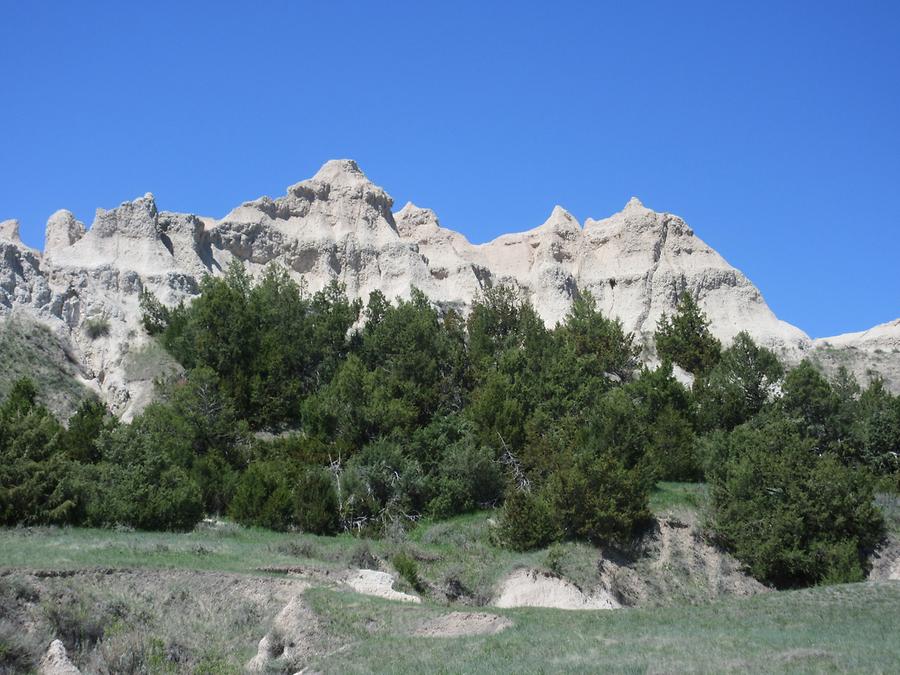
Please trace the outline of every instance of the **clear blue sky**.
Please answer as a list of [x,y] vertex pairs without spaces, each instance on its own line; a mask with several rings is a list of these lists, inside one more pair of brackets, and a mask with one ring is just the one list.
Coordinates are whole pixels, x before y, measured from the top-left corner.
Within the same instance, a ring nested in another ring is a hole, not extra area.
[[152,190],[161,208],[221,216],[240,202],[266,194],[276,196],[330,158],[351,157],[402,206],[407,199],[436,210],[444,224],[478,242],[541,224],[557,202],[582,219],[610,215],[635,194],[653,209],[676,213],[759,286],[777,315],[816,336],[860,330],[900,315],[900,2],[508,2],[176,2],[4,2],[0,8],[0,218],[20,218],[26,243],[41,247],[45,220],[56,208],[68,208],[89,225],[96,207],[108,208]]

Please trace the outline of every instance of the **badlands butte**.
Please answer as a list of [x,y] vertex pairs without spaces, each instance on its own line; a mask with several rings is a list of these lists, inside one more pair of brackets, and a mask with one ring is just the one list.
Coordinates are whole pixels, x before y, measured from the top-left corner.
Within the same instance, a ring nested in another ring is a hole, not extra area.
[[[376,289],[390,297],[408,297],[415,286],[440,306],[464,312],[487,286],[514,284],[550,326],[563,318],[575,294],[590,291],[604,314],[618,318],[644,344],[644,359],[654,360],[652,337],[658,318],[673,311],[682,291],[693,293],[711,322],[711,331],[726,344],[742,329],[790,363],[808,358],[829,374],[843,364],[865,383],[871,371],[879,372],[893,391],[900,391],[900,318],[860,333],[816,339],[775,316],[754,284],[697,236],[688,224],[675,215],[653,211],[633,197],[620,212],[600,220],[587,219],[583,224],[558,205],[543,224],[524,232],[504,235],[486,244],[472,244],[461,234],[441,226],[436,213],[409,203],[395,212],[390,194],[370,181],[352,160],[328,161],[313,177],[290,186],[284,196],[245,202],[220,219],[159,210],[152,193],[108,211],[99,209],[89,230],[68,211],[60,209],[48,219],[43,253],[22,244],[15,219],[0,222],[0,345],[18,361],[53,370],[56,378],[98,392],[115,413],[129,420],[151,399],[154,378],[167,360],[140,327],[139,294],[146,288],[167,304],[190,301],[205,274],[221,275],[235,259],[255,273],[273,263],[284,267],[312,293],[337,278],[351,297],[365,297]],[[59,407],[70,405],[60,393]]]

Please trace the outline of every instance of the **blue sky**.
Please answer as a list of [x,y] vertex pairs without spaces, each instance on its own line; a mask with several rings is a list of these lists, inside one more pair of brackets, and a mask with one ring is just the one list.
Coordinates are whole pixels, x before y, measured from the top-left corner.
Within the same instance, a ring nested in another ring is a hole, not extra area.
[[25,242],[40,247],[47,216],[65,207],[90,224],[96,207],[108,208],[152,190],[161,208],[220,216],[245,199],[282,194],[287,185],[309,176],[328,158],[351,157],[402,206],[408,199],[436,210],[443,223],[477,242],[541,224],[557,202],[582,219],[610,215],[635,194],[649,207],[683,216],[698,234],[756,282],[776,314],[816,336],[863,329],[900,316],[900,10],[898,2],[640,2],[622,3],[222,2],[4,2],[0,6],[0,218],[20,218]]

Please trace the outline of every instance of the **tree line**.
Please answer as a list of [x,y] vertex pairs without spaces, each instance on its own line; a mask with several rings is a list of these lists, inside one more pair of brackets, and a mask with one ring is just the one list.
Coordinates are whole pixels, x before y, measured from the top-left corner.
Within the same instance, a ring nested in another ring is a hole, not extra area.
[[[711,535],[743,561],[756,578],[780,586],[863,579],[868,557],[884,535],[884,523],[873,503],[874,489],[900,488],[900,402],[876,376],[864,389],[844,370],[829,381],[807,361],[787,371],[775,355],[741,332],[727,349],[718,344],[692,295],[682,294],[675,315],[661,318],[654,340],[661,366],[641,367],[634,336],[600,312],[589,293],[578,295],[563,322],[550,329],[514,289],[501,285],[485,291],[467,317],[437,308],[419,291],[393,302],[374,291],[366,303],[350,299],[336,282],[311,295],[280,268],[270,267],[256,281],[238,264],[221,277],[206,277],[194,302],[169,308],[145,292],[141,299],[143,327],[185,367],[182,375],[159,384],[159,397],[130,424],[119,424],[98,401],[86,401],[64,426],[39,404],[33,384],[20,380],[0,407],[0,522],[7,524],[125,525],[143,529],[189,529],[205,514],[225,514],[246,525],[327,534],[350,531],[372,536],[423,517],[444,518],[481,508],[498,507],[497,543],[523,551],[570,538],[627,550],[652,522],[648,496],[658,480],[709,482]],[[678,380],[676,367],[692,374],[691,387]]]

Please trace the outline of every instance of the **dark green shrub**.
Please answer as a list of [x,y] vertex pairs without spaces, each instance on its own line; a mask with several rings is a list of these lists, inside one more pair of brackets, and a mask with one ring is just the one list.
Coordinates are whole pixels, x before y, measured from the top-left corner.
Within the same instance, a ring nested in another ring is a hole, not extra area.
[[73,479],[78,467],[66,458],[61,449],[61,438],[65,432],[54,417],[36,402],[36,389],[29,380],[20,380],[13,387],[9,395],[0,407],[0,525],[74,524],[80,521],[85,499],[83,486]]
[[722,542],[745,564],[756,578],[780,587],[799,586],[823,582],[848,582],[864,579],[868,556],[884,535],[884,521],[876,507],[870,478],[858,470],[846,467],[830,455],[819,456],[815,451],[816,439],[805,439],[792,423],[775,419],[755,428],[749,425],[738,426],[731,434],[716,436],[715,460],[710,483],[713,528]]
[[411,517],[420,513],[424,503],[426,485],[420,467],[416,461],[405,456],[398,444],[380,439],[368,445],[348,462],[340,478],[343,497],[342,516],[345,527],[368,528],[383,531],[388,524],[395,522],[408,523]]
[[97,445],[97,441],[100,435],[104,430],[114,427],[116,422],[103,403],[94,397],[85,400],[68,420],[68,428],[64,431],[60,440],[60,445],[70,459],[84,463],[91,463],[100,460],[100,451]]
[[95,489],[91,491],[86,510],[86,522],[91,525],[126,525],[145,530],[189,530],[202,519],[203,511],[202,495],[197,485],[175,459],[190,452],[187,439],[170,423],[171,419],[161,414],[167,410],[160,406],[150,406],[145,413],[128,425],[122,425],[103,433],[97,441],[102,460],[94,465],[83,465],[81,476],[85,484],[94,483]]
[[823,377],[809,361],[805,360],[786,374],[783,387],[784,391],[781,403],[784,413],[795,423],[802,434],[807,438],[814,439],[816,450],[821,453],[835,448],[835,443],[848,431],[841,428],[839,412],[840,408],[840,400],[828,381]]
[[671,318],[664,314],[658,321],[655,336],[657,352],[661,360],[676,364],[692,374],[699,376],[709,371],[719,361],[721,345],[709,330],[709,322],[692,295],[684,291],[679,298],[676,312]]
[[424,592],[426,586],[419,575],[417,561],[402,551],[392,557],[392,564],[402,578],[414,589],[419,592]]
[[529,491],[512,488],[507,495],[500,516],[498,528],[498,536],[501,543],[507,547],[517,551],[526,551],[541,548],[560,538],[560,531],[553,508],[542,496]]
[[500,468],[490,449],[474,445],[473,439],[468,439],[450,446],[440,464],[434,483],[434,495],[429,504],[429,511],[437,517],[447,517],[496,503],[501,497],[503,484]]
[[314,468],[309,468],[301,473],[294,488],[295,496],[294,522],[301,531],[317,534],[335,534],[339,528],[339,507],[333,477],[326,469]]
[[239,473],[216,450],[207,454],[194,458],[189,474],[200,490],[204,511],[209,514],[221,514],[226,513],[234,494],[239,477]]
[[285,531],[293,525],[295,508],[295,501],[292,492],[292,482],[296,475],[296,471],[293,466],[284,462],[275,461],[265,462],[252,462],[237,481],[235,493],[229,508],[229,514],[238,522],[245,525],[264,527],[276,530]]
[[699,404],[701,428],[708,430],[720,428],[729,430],[757,415],[768,401],[773,398],[777,386],[785,371],[773,351],[757,346],[747,332],[740,332],[729,347],[723,351],[720,360],[705,377],[695,382],[694,391]]
[[95,466],[91,475],[95,477],[96,492],[90,496],[87,507],[86,524],[93,526],[125,525],[144,530],[163,530],[184,531],[192,529],[203,517],[202,495],[196,484],[181,467],[151,461],[127,467],[104,462]]
[[553,474],[544,490],[553,507],[558,521],[568,537],[586,540],[598,545],[611,544],[620,547],[628,547],[639,533],[652,519],[649,509],[649,483],[639,470],[629,469],[620,461],[609,453],[602,453],[594,457],[586,455],[581,457],[572,470],[562,470]]
[[691,425],[686,417],[671,407],[665,407],[656,416],[650,425],[650,443],[647,448],[647,460],[648,466],[658,480],[669,481],[696,481],[702,479],[702,469],[697,450],[697,438]]

